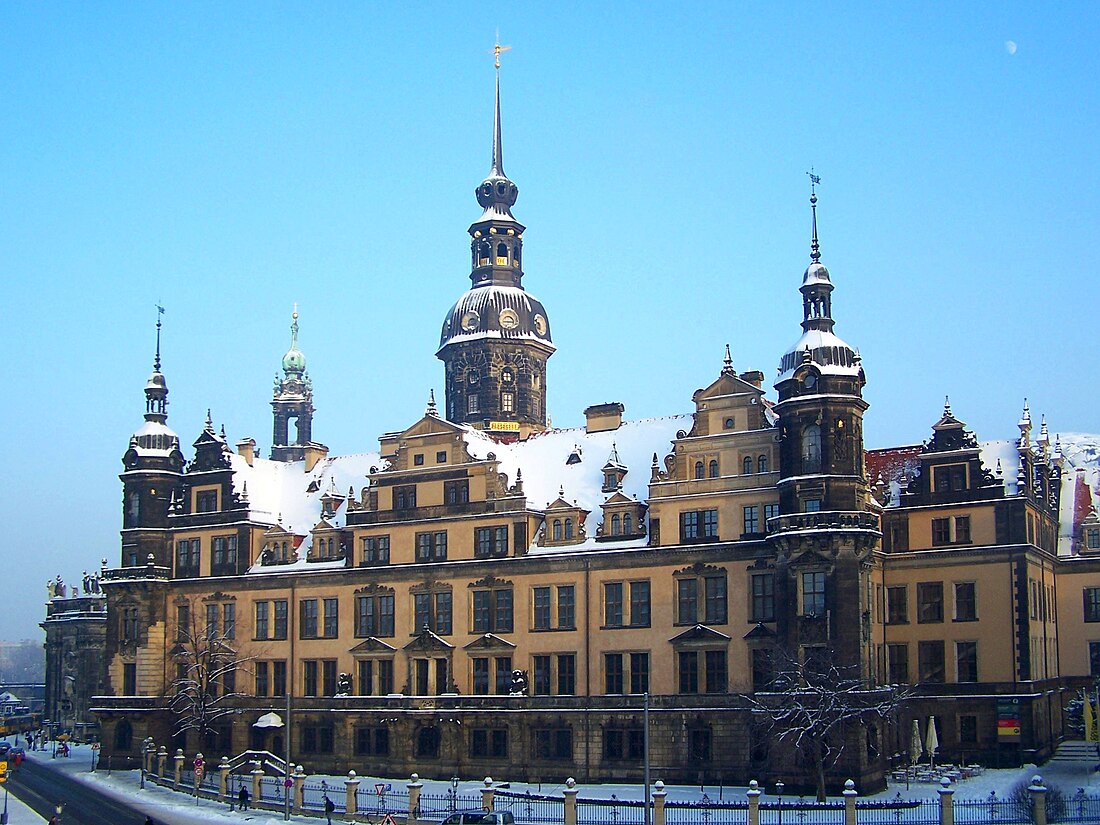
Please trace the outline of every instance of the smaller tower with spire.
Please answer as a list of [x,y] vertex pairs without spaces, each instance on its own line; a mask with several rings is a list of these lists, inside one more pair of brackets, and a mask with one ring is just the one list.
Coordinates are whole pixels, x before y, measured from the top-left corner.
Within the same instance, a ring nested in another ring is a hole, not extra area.
[[[276,376],[272,405],[274,414],[273,436],[271,458],[277,461],[296,461],[305,459],[305,449],[312,441],[312,419],[314,411],[311,381],[307,372],[305,356],[298,347],[298,311],[296,303],[292,312],[291,345],[282,360],[283,377]],[[296,432],[292,440],[289,433],[289,425],[293,419]]]

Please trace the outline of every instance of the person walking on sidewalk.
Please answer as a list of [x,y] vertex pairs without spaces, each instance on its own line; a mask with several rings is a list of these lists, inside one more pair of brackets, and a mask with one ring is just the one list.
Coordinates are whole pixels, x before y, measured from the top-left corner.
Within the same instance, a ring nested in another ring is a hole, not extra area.
[[325,794],[324,801],[324,810],[325,812],[327,825],[332,825],[332,815],[335,809],[335,806],[332,800]]
[[250,798],[250,794],[244,785],[242,785],[239,792],[238,797],[239,808],[242,812],[247,809]]

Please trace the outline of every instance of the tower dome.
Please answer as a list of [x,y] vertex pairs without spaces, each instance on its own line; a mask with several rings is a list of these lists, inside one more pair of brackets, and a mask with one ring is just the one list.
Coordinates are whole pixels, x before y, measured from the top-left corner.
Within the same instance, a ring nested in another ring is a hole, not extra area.
[[292,314],[292,323],[291,327],[292,339],[290,347],[283,357],[282,366],[284,372],[288,378],[293,376],[300,377],[304,374],[306,366],[305,355],[298,348],[297,342],[298,328],[298,314],[296,304]]

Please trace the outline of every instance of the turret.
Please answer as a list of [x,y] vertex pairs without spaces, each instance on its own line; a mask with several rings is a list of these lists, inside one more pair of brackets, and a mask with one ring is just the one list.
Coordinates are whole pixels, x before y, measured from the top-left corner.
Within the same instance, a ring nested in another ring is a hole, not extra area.
[[[298,347],[298,313],[296,304],[292,313],[291,336],[291,346],[282,358],[283,378],[276,375],[272,405],[274,414],[272,446],[270,456],[274,461],[296,461],[304,459],[306,447],[312,443],[312,417],[315,410],[312,403],[312,384],[306,369],[306,358]],[[295,422],[295,433],[293,439],[288,433],[291,420]]]

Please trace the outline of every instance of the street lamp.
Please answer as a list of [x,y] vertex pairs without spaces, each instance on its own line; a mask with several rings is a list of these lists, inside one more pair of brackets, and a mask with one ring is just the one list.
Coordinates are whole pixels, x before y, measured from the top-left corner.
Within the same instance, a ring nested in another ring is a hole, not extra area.
[[785,784],[780,780],[775,783],[778,800],[778,821],[779,825],[782,825],[782,797]]

